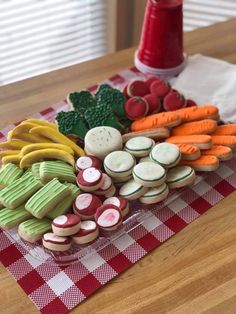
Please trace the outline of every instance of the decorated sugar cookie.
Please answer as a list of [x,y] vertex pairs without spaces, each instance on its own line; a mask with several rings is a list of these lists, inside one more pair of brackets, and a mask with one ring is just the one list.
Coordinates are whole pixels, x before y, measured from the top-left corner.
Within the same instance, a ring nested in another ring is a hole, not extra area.
[[78,232],[72,236],[73,241],[77,244],[80,245],[84,245],[92,242],[99,237],[99,230],[97,225],[96,222],[90,220],[86,220],[81,222],[81,227],[79,231],[80,232]]
[[143,186],[139,183],[137,182],[133,179],[132,179],[126,183],[120,188],[119,193],[120,196],[129,200],[135,200],[139,198],[143,195],[148,191],[148,188]]
[[112,186],[112,182],[111,178],[106,174],[104,173],[102,174],[103,178],[103,183],[102,185],[98,190],[94,191],[94,194],[99,195],[105,195],[111,190]]
[[65,214],[67,215],[62,215],[55,218],[52,223],[52,229],[55,234],[59,236],[69,236],[74,234],[79,231],[81,222],[80,223],[80,219],[77,215],[71,214]]
[[115,151],[106,156],[104,160],[104,168],[107,174],[114,178],[125,177],[129,176],[132,172],[132,170],[135,164],[135,160],[133,156],[129,153],[124,151]]
[[75,164],[76,169],[78,172],[85,169],[92,167],[96,168],[97,169],[101,169],[101,161],[97,158],[94,156],[86,155],[88,156],[83,156],[77,159],[76,163]]
[[139,199],[141,203],[148,204],[154,204],[162,201],[168,196],[169,192],[168,186],[165,184],[167,183],[163,183],[163,184],[157,187],[153,188],[151,188]]
[[136,157],[143,157],[148,156],[151,150],[155,144],[154,140],[144,136],[138,136],[127,141],[125,145],[124,149],[131,154]]
[[170,189],[171,188],[178,188],[186,186],[190,184],[194,181],[196,176],[195,173],[194,169],[188,166],[178,166],[169,170],[167,174],[166,182]]
[[95,215],[95,220],[99,227],[101,229],[105,231],[111,231],[115,230],[119,227],[122,222],[122,214],[120,208],[112,204],[105,204],[98,208]]
[[140,163],[134,167],[133,172],[133,176],[135,181],[145,187],[153,187],[158,186],[164,183],[166,176],[165,170],[163,167],[156,163],[152,162],[142,162],[144,163]]
[[98,207],[99,207],[103,204],[102,203],[99,197],[90,193],[83,193],[79,195],[78,195],[75,200],[73,204],[73,210],[75,214],[79,216],[82,220],[91,219],[93,219],[96,211]]
[[42,242],[43,246],[48,249],[54,251],[66,251],[70,249],[71,245],[71,239],[67,237],[62,237],[57,235],[53,233],[47,233],[43,235]]
[[98,189],[102,186],[103,182],[103,178],[102,173],[101,171],[93,167],[90,167],[79,172],[79,173],[77,176],[77,183],[80,188],[84,191],[87,192],[94,191]]
[[112,196],[114,197],[110,197],[106,199],[103,203],[104,204],[112,204],[120,208],[121,212],[123,217],[127,215],[129,211],[129,204],[127,200],[121,197],[117,196]]
[[151,159],[159,164],[165,168],[169,168],[173,167],[178,164],[181,158],[181,156],[180,149],[176,145],[169,143],[160,143],[156,145],[155,145],[153,149],[151,150],[150,157]]

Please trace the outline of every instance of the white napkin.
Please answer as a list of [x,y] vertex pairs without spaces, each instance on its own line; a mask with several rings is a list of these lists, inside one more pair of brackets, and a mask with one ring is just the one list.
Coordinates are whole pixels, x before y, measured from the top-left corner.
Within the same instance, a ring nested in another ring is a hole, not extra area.
[[213,104],[219,108],[221,120],[228,122],[232,122],[236,123],[236,65],[234,65],[224,61],[208,57],[198,54],[196,54],[188,58],[187,66],[174,82],[173,87],[183,94],[187,98],[195,100],[198,105]]

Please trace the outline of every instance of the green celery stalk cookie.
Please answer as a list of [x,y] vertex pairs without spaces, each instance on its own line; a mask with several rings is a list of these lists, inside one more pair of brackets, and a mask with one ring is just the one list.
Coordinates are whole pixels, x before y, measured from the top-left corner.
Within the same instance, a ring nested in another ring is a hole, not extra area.
[[5,230],[8,230],[18,225],[22,222],[32,217],[32,216],[26,209],[25,211],[25,206],[24,204],[14,209],[11,209],[5,208],[0,211],[0,227]]
[[63,184],[62,184],[55,178],[49,182],[44,186],[28,200],[25,206],[26,210],[27,210],[34,216],[39,219],[41,219],[51,210],[67,196],[71,193],[69,187]]
[[42,186],[41,182],[34,178],[34,177],[31,172],[28,172],[24,177],[17,180],[0,191],[0,201],[5,207],[10,208],[15,208],[24,203],[37,191],[42,187]]
[[0,169],[0,189],[5,187],[12,183],[21,177],[23,173],[23,169],[21,169],[14,164],[10,163],[8,163]]
[[76,182],[76,178],[74,170],[74,168],[70,165],[62,161],[45,161],[41,163],[39,171],[40,175],[40,179],[44,182],[46,182],[50,181],[54,178],[56,178],[61,182],[67,182],[74,183]]
[[31,168],[32,173],[36,179],[40,180],[40,176],[39,171],[41,163],[42,162],[36,162],[38,163],[34,163]]
[[41,239],[44,233],[45,233],[51,230],[51,220],[50,220],[46,218],[40,220],[35,218],[32,218],[21,223],[18,228],[18,233],[22,239],[23,239],[29,242],[33,243]]
[[47,217],[53,220],[55,218],[58,216],[66,214],[67,212],[71,207],[74,200],[80,193],[80,189],[76,185],[69,183],[65,183],[66,186],[70,189],[71,193],[71,195],[69,195],[66,197],[59,203],[49,212],[48,211]]

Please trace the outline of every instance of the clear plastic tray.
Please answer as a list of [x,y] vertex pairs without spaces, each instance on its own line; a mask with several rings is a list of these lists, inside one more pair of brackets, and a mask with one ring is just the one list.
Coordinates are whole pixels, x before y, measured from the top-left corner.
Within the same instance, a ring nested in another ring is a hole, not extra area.
[[[22,240],[19,236],[17,232],[17,228],[7,231],[8,235],[24,249],[35,258],[43,262],[46,262],[51,265],[67,265],[71,264],[76,263],[86,256],[96,253],[108,246],[111,243],[126,233],[136,228],[152,215],[152,213],[157,211],[166,206],[174,202],[178,198],[189,192],[189,188],[184,188],[176,190],[172,190],[166,199],[166,200],[155,205],[144,205],[137,201],[130,202],[130,212],[119,229],[110,233],[105,236],[100,236],[96,241],[89,245],[85,246],[81,246],[74,244],[72,245],[71,249],[65,252],[56,252],[50,251],[44,248],[41,243],[32,244],[28,242]],[[201,184],[201,182],[209,174],[203,173],[199,173],[194,182],[190,188],[199,184]]]

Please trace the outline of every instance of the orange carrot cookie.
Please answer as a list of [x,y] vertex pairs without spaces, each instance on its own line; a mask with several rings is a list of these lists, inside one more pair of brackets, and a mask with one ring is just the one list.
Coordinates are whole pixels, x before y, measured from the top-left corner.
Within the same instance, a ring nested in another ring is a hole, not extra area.
[[148,129],[146,130],[134,132],[127,133],[123,135],[122,134],[122,139],[124,143],[128,141],[129,139],[140,136],[143,136],[151,138],[155,140],[160,139],[168,138],[170,135],[170,131],[166,128],[162,128]]
[[182,120],[182,122],[187,122],[196,121],[204,119],[209,119],[218,120],[219,118],[219,114],[218,109],[216,106],[212,105],[206,105],[202,106],[189,107],[181,109],[175,111],[179,116]]
[[200,148],[201,149],[208,149],[212,147],[212,141],[211,136],[207,135],[187,135],[185,136],[174,136],[170,137],[165,141],[167,142],[175,144],[187,144],[194,145]]
[[202,155],[199,159],[190,161],[191,160],[185,161],[187,160],[182,160],[180,163],[180,165],[186,165],[190,166],[197,171],[215,171],[219,166],[219,160],[217,157],[210,155]]
[[220,160],[228,160],[232,158],[233,157],[233,153],[230,147],[217,145],[213,145],[212,148],[211,148],[207,150],[204,150],[200,153],[203,155],[211,155],[215,156]]
[[182,122],[176,110],[175,112],[171,111],[173,112],[164,112],[151,115],[135,121],[131,124],[131,130],[134,131],[139,131],[163,127],[173,127],[178,125]]
[[201,154],[200,149],[196,146],[188,144],[175,144],[179,147],[181,154],[181,159],[184,160],[195,160],[199,158]]
[[214,120],[209,119],[205,119],[203,120],[185,123],[174,128],[171,133],[173,136],[184,135],[190,135],[205,134],[209,134],[215,131],[217,127],[217,122]]
[[216,130],[211,134],[213,135],[232,135],[236,136],[236,124],[228,124],[226,125],[222,125],[218,126]]
[[236,149],[236,138],[235,136],[225,135],[226,136],[222,135],[223,136],[219,135],[213,135],[212,138],[213,145],[218,145],[227,146],[234,150]]

